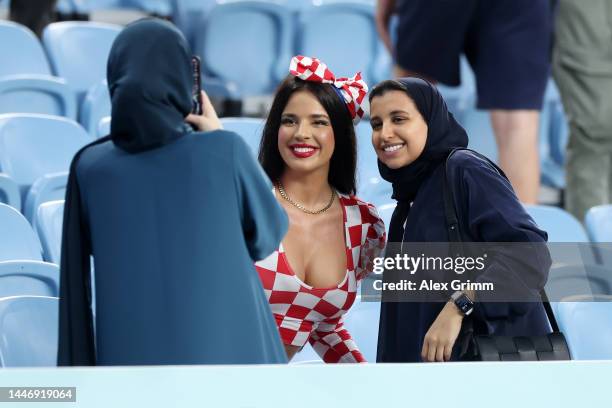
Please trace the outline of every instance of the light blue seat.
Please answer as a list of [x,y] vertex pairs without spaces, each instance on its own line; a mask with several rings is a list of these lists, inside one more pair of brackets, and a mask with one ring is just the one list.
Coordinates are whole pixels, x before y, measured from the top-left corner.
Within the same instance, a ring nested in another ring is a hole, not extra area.
[[395,209],[397,203],[395,202],[388,202],[384,204],[382,204],[377,206],[378,213],[380,217],[383,221],[385,225],[388,234],[392,215]]
[[56,75],[65,78],[69,86],[76,92],[79,104],[82,101],[87,91],[106,77],[106,64],[112,44],[117,35],[121,30],[121,26],[90,22],[60,22],[48,25],[43,32],[43,44],[49,56],[51,64]]
[[0,65],[0,113],[24,112],[29,113],[42,113],[63,116],[74,119],[76,115],[76,104],[74,94],[63,79],[52,76],[48,62],[43,49],[35,35],[27,27],[8,21],[0,21],[0,55],[4,56]]
[[372,363],[376,362],[380,309],[381,305],[379,301],[364,301],[358,296],[355,302],[351,308],[346,314],[344,318],[345,328],[348,330],[359,349],[367,361]]
[[0,367],[31,367],[56,366],[58,338],[58,299],[54,297],[22,296],[0,299],[0,345]]
[[59,268],[56,264],[38,261],[17,260],[15,261],[6,261],[0,262],[0,298],[14,296],[59,296]]
[[96,136],[96,138],[99,138],[107,136],[110,134],[111,126],[111,117],[109,116],[108,116],[101,118],[98,124]]
[[0,262],[12,260],[29,260],[42,261],[42,250],[41,245],[36,235],[27,221],[17,210],[10,206],[0,203]]
[[594,242],[593,246],[599,261],[610,271],[610,275],[612,278],[612,245],[610,244],[612,241],[612,205],[608,204],[593,207],[587,211],[585,218],[585,224],[590,240]]
[[585,231],[579,221],[566,211],[557,207],[542,205],[525,205],[527,211],[540,227],[548,233],[548,242],[562,242],[587,243],[589,240]]
[[438,84],[437,87],[447,104],[448,109],[460,123],[462,120],[462,114],[469,106],[471,104],[473,105],[475,100],[474,96],[476,92],[475,83],[475,76],[464,54],[460,59],[460,68],[461,84],[455,87],[447,86],[442,84]]
[[572,359],[583,360],[612,359],[612,298],[608,297],[595,297],[596,301],[559,302],[555,305],[555,313],[560,329],[564,334],[570,349]]
[[582,297],[595,296],[605,296],[612,295],[612,271],[609,267],[593,264],[581,264],[569,264],[554,266],[550,269],[546,286],[546,293],[551,302],[561,301],[567,299],[578,296]]
[[376,205],[389,201],[392,193],[392,189],[391,184],[382,179],[378,170],[377,157],[376,153],[372,145],[372,130],[370,125],[367,120],[363,120],[356,126],[357,150],[357,196],[361,199]]
[[125,7],[130,8],[138,9],[153,15],[162,16],[172,16],[174,9],[173,4],[176,0],[122,0],[120,4]]
[[[289,9],[278,4],[252,1],[243,1],[239,2],[219,4],[208,13],[198,32],[196,51],[202,58],[203,86],[210,94],[237,100],[247,96],[271,94],[288,72],[289,63],[292,55],[292,16]],[[215,79],[223,84],[223,88],[211,89],[210,85],[215,83]]]
[[30,221],[34,218],[37,205],[46,200],[62,198],[68,169],[74,154],[83,146],[93,140],[82,127],[73,121],[63,118],[45,115],[25,114],[7,114],[0,116],[0,170],[7,174],[19,185],[23,206],[24,215],[30,217]]
[[258,153],[260,141],[261,140],[265,122],[261,119],[251,118],[242,118],[227,117],[220,119],[224,129],[234,132],[241,136],[253,152],[256,157]]
[[11,206],[17,209],[21,209],[21,197],[19,187],[11,177],[3,173],[0,173],[0,202]]
[[592,207],[587,213],[585,217],[585,223],[589,236],[593,242],[612,242],[612,205],[608,204],[609,205],[603,205]]
[[320,59],[327,64],[337,77],[353,76],[356,72],[361,71],[364,80],[371,86],[378,81],[390,76],[391,61],[386,50],[377,33],[374,20],[374,6],[366,3],[354,3],[334,2],[303,9],[299,16],[299,24],[297,33],[296,48],[298,54],[315,57]]
[[174,10],[173,20],[177,26],[181,29],[188,41],[191,47],[195,50],[197,45],[196,37],[197,37],[202,27],[202,23],[209,11],[217,4],[217,0],[174,0]]
[[92,137],[97,137],[98,125],[103,118],[111,115],[111,101],[106,78],[100,82],[89,89],[81,105],[79,116],[79,122]]
[[63,220],[64,200],[57,200],[44,203],[38,207],[35,228],[41,243],[45,260],[59,264],[61,259],[61,243]]

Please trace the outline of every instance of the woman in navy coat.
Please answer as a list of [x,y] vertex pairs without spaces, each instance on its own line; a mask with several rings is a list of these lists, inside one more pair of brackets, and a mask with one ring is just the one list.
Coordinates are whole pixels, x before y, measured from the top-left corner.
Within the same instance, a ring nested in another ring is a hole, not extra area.
[[[452,150],[467,147],[468,139],[465,131],[447,110],[445,102],[434,86],[420,79],[411,78],[381,82],[370,93],[372,136],[382,177],[393,184],[393,199],[398,202],[390,224],[388,243],[449,242],[449,235],[443,197],[445,163]],[[545,246],[547,234],[538,228],[516,197],[507,178],[487,160],[468,150],[459,150],[447,161],[448,181],[453,197],[463,242],[519,242],[542,243],[531,247],[530,252],[518,257],[500,255],[503,259],[488,266],[480,276],[481,280],[503,287],[520,286],[537,296],[545,284],[551,260]],[[466,319],[454,301],[443,302],[382,302],[377,361],[385,362],[449,361],[460,357],[456,342]],[[542,302],[478,302],[471,290],[457,295],[475,301],[471,320],[476,334],[505,335],[510,336],[547,334],[550,328]]]

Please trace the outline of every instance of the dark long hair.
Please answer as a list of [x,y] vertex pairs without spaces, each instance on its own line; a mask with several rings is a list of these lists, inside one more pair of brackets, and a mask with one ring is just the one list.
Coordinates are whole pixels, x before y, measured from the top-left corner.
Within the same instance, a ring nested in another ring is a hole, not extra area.
[[355,194],[356,188],[355,176],[356,170],[356,141],[355,130],[347,106],[331,85],[302,80],[289,75],[280,85],[277,91],[263,131],[263,136],[260,143],[258,159],[269,178],[274,182],[280,178],[286,167],[278,149],[278,134],[281,123],[281,116],[293,92],[304,90],[309,92],[316,97],[328,114],[334,134],[335,146],[330,162],[328,181],[331,186],[342,194]]

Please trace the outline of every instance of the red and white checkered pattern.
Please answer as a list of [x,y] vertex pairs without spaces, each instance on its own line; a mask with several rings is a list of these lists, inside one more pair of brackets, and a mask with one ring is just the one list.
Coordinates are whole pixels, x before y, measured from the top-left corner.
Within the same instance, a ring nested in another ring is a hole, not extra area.
[[316,58],[307,57],[299,55],[292,58],[290,64],[290,73],[296,77],[306,81],[311,81],[331,84],[339,90],[344,99],[355,125],[363,118],[364,112],[361,106],[368,91],[368,86],[362,78],[361,72],[350,78],[343,77],[338,79],[328,68],[325,64]]
[[343,209],[346,244],[347,270],[344,280],[335,288],[314,288],[301,281],[290,268],[282,245],[267,258],[255,264],[280,332],[284,344],[302,347],[309,341],[317,353],[328,363],[345,362],[366,362],[347,330],[343,328],[342,317],[351,307],[355,299],[359,281],[372,271],[373,258],[379,256],[384,248],[386,237],[384,224],[378,215],[375,207],[354,197],[338,194]]

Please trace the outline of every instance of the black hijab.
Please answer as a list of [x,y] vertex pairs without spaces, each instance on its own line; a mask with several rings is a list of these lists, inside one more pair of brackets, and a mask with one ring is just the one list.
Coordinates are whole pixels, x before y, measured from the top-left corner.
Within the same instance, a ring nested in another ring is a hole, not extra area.
[[129,25],[117,37],[110,51],[107,68],[107,77],[112,106],[111,138],[117,146],[131,153],[143,151],[162,146],[175,140],[190,130],[183,120],[191,112],[192,100],[191,96],[193,80],[191,66],[191,53],[186,40],[179,30],[170,23],[156,19],[143,19]]
[[130,153],[136,153],[169,144],[191,130],[182,120],[191,110],[191,90],[192,82],[189,47],[181,33],[168,22],[154,19],[144,19],[128,25],[118,36],[113,45],[109,58],[107,74],[112,102],[111,135],[97,140],[81,149],[72,160],[66,192],[63,222],[60,281],[58,366],[96,365],[96,357],[93,325],[90,260],[91,244],[89,229],[83,212],[76,171],[80,155],[90,147],[111,140],[120,148]]
[[413,101],[428,126],[427,137],[424,149],[420,156],[413,162],[408,165],[398,169],[391,169],[378,160],[379,170],[382,178],[392,183],[393,191],[392,197],[398,201],[390,223],[389,242],[399,242],[403,241],[404,224],[409,212],[411,204],[414,200],[421,185],[439,165],[443,163],[451,151],[456,148],[467,148],[468,140],[467,134],[448,110],[445,101],[434,85],[417,78],[403,78],[396,81],[401,84],[403,89]]

